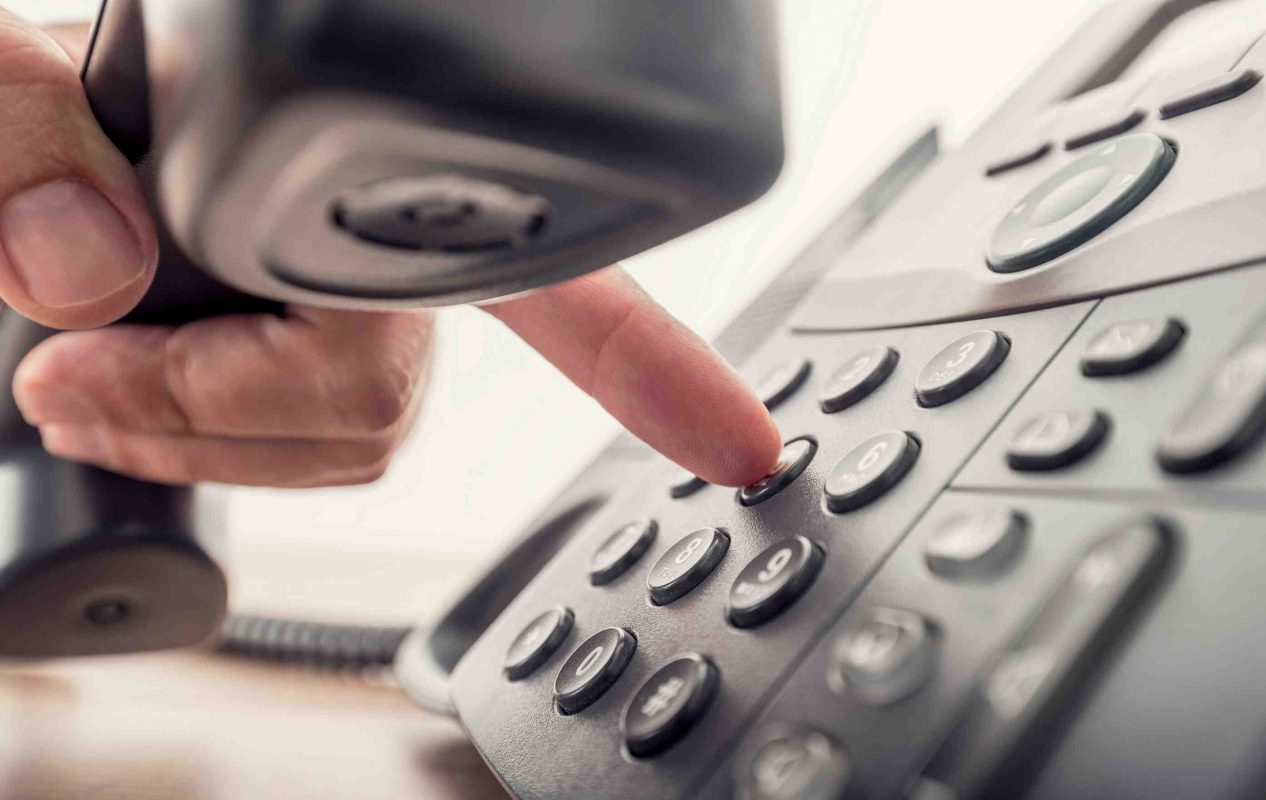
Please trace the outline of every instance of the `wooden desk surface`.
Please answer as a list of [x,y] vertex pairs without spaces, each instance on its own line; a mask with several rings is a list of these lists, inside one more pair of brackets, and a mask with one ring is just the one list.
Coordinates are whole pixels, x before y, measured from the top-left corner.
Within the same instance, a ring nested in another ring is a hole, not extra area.
[[187,652],[0,667],[0,797],[4,800],[354,800],[407,800],[507,797],[454,720],[419,710],[397,689],[369,684],[344,676]]

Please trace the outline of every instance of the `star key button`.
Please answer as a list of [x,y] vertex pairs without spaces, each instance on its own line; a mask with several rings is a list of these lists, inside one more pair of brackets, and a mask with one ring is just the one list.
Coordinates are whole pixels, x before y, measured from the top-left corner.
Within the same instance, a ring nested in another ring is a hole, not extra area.
[[668,748],[688,732],[707,709],[715,694],[718,681],[717,670],[708,659],[695,653],[688,653],[663,666],[642,684],[624,709],[621,725],[626,747],[630,755],[640,758],[652,756]]

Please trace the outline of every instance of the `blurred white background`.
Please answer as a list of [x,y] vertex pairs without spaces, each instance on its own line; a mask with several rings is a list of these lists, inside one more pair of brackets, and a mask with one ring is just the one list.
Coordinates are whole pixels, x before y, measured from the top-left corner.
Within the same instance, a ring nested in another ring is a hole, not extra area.
[[[233,490],[230,497],[232,559],[237,607],[278,612],[312,612],[347,618],[429,616],[432,610],[411,599],[415,564],[428,563],[427,575],[445,574],[455,587],[544,504],[614,434],[614,422],[515,338],[476,310],[456,309],[442,314],[438,359],[423,420],[386,478],[372,487],[314,491]],[[757,204],[694,234],[636,258],[628,267],[665,306],[707,337],[715,334],[892,154],[930,123],[940,124],[943,147],[954,147],[1102,0],[781,0],[788,160],[780,183]],[[96,10],[96,0],[9,0],[8,8],[41,20],[87,19]],[[387,581],[401,585],[398,602],[386,607],[360,601],[362,587]],[[276,571],[282,549],[287,572]]]

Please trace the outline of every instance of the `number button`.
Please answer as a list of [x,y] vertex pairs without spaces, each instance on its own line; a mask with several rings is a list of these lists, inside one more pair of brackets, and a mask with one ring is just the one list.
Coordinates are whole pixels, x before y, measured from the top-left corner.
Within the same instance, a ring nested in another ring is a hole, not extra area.
[[504,671],[509,681],[518,681],[533,673],[550,658],[569,634],[573,626],[574,616],[570,609],[556,607],[538,616],[524,628],[512,643],[505,656]]
[[1043,471],[1064,468],[1080,460],[1098,448],[1105,438],[1110,427],[1108,417],[1098,410],[1055,410],[1041,413],[1023,425],[1016,433],[1009,444],[1006,453],[1007,462],[1012,469],[1026,471]]
[[773,410],[792,396],[805,383],[811,371],[811,363],[807,360],[801,359],[784,363],[773,370],[761,380],[756,389],[757,394],[768,409]]
[[649,757],[665,750],[689,731],[706,710],[714,697],[718,681],[716,668],[703,656],[690,653],[674,660],[657,671],[638,689],[624,710],[621,725],[627,749],[634,757]]
[[806,437],[790,441],[784,446],[774,471],[764,478],[739,490],[737,495],[740,503],[745,506],[753,506],[769,499],[791,484],[804,470],[812,460],[817,448],[816,442]]
[[775,725],[762,731],[749,759],[741,762],[736,778],[740,800],[825,800],[844,796],[851,772],[851,763],[846,753],[830,738],[817,730],[799,726]]
[[916,396],[920,406],[931,407],[943,405],[959,398],[978,386],[996,370],[1006,358],[1010,348],[1010,341],[1000,333],[990,330],[977,330],[963,336],[946,346],[923,367],[916,379]]
[[674,499],[680,499],[693,494],[707,485],[706,481],[684,469],[678,468],[669,488],[670,496]]
[[863,350],[850,358],[827,379],[822,388],[819,398],[820,408],[826,413],[836,413],[857,404],[881,385],[895,369],[899,359],[896,350],[880,345]]
[[1173,318],[1152,318],[1112,324],[1098,333],[1088,342],[1080,362],[1082,374],[1092,377],[1127,374],[1141,370],[1162,360],[1174,351],[1185,335],[1185,327]]
[[608,584],[629,569],[649,549],[655,538],[657,531],[657,524],[651,519],[640,519],[627,524],[608,537],[591,558],[589,573],[591,583],[596,586]]
[[822,550],[805,537],[797,536],[769,547],[745,566],[733,583],[730,591],[727,615],[730,623],[737,627],[752,627],[766,622],[796,601],[812,583],[820,570],[824,557]]
[[636,648],[636,639],[628,630],[621,628],[607,628],[596,633],[574,650],[561,667],[555,681],[554,696],[558,709],[565,715],[577,713],[590,705],[611,687],[626,668]]
[[722,531],[715,528],[704,528],[691,533],[674,544],[657,560],[648,577],[648,588],[652,601],[657,605],[664,605],[672,602],[688,593],[698,585],[713,571],[728,549],[729,537]]
[[873,501],[897,484],[908,472],[918,458],[921,446],[911,435],[902,431],[889,431],[870,438],[853,449],[840,460],[827,478],[824,488],[828,507],[835,512],[845,512],[857,509]]

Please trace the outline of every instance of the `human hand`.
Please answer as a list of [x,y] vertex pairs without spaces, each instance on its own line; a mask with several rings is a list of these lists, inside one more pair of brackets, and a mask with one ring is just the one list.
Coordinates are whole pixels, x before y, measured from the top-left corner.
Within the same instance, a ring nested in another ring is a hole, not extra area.
[[[55,38],[0,10],[0,298],[13,309],[46,326],[68,329],[37,346],[18,367],[13,389],[19,408],[53,454],[152,481],[171,483],[202,481],[296,487],[369,482],[381,476],[418,413],[432,341],[431,312],[360,312],[289,306],[283,315],[229,315],[173,327],[121,324],[100,328],[129,312],[153,281],[158,250],[152,221],[131,167],[97,126],[85,99],[75,65],[85,30],[56,29]],[[771,470],[780,446],[779,432],[759,400],[709,347],[663,310],[616,268],[484,307],[534,347],[634,433],[676,462],[710,482],[740,486]]]

